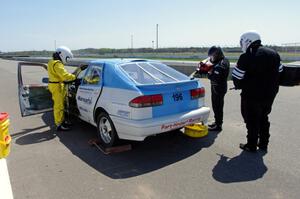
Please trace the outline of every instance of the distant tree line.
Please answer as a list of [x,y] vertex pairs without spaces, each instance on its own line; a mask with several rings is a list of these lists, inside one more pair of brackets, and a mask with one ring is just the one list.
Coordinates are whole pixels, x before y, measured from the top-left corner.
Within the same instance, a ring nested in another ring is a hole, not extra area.
[[[191,47],[189,48],[161,48],[157,49],[149,48],[136,48],[130,49],[132,48],[122,49],[115,49],[103,48],[99,49],[91,48],[76,50],[72,51],[76,54],[82,55],[85,54],[100,54],[98,55],[111,54],[130,53],[205,53],[207,52],[209,48],[207,47]],[[241,52],[240,48],[235,47],[237,48],[224,48],[224,51],[233,52]]]
[[[83,56],[81,57],[88,56],[101,56],[109,54],[126,54],[149,53],[158,53],[156,54],[163,53],[199,53],[203,54],[207,53],[209,47],[191,47],[187,48],[161,48],[157,49],[149,48],[136,48],[130,49],[132,48],[123,49],[101,48],[98,49],[94,48],[90,48],[75,50],[73,50],[73,53],[77,56]],[[54,51],[50,51],[45,50],[41,51],[26,51],[8,52],[5,53],[3,51],[0,56],[25,56],[44,57],[48,57],[52,56],[53,52]],[[279,52],[295,52],[296,47],[270,46],[268,46],[278,51]],[[241,53],[241,51],[240,47],[222,47],[223,50],[226,54],[226,52],[231,53]]]

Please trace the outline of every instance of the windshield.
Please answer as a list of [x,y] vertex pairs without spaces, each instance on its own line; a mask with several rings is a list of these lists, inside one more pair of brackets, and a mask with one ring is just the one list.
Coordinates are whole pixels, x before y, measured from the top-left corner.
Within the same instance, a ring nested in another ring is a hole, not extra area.
[[122,65],[121,67],[136,83],[141,84],[158,84],[176,82],[185,81],[189,80],[189,77],[164,64],[158,63],[145,62],[142,62],[138,63],[130,63]]

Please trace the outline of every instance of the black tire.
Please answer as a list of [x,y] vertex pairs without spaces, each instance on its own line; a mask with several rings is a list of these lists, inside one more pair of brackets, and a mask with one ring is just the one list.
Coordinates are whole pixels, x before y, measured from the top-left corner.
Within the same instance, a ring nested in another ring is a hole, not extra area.
[[97,117],[97,134],[102,146],[107,147],[111,147],[116,144],[116,143],[118,140],[118,136],[116,130],[112,121],[108,114],[104,112],[101,112]]

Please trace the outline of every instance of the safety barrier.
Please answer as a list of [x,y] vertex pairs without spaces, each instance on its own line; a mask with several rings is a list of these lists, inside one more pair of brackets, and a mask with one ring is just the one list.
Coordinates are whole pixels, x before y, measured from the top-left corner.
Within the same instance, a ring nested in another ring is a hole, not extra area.
[[8,156],[10,152],[11,137],[9,134],[9,127],[10,123],[9,121],[9,117],[8,113],[0,113],[0,159]]
[[[195,72],[196,69],[198,65],[199,61],[160,61],[163,63],[170,66],[175,69],[189,76],[190,75]],[[14,57],[14,60],[21,61],[25,61],[42,63],[46,63],[48,62],[50,58],[36,57]],[[75,58],[67,65],[72,66],[78,66],[82,64],[86,64],[94,59]],[[300,66],[300,62],[296,62],[294,63],[286,64],[286,67],[288,67],[290,72],[295,70],[299,71]],[[235,63],[231,63],[230,65],[230,69],[229,73],[228,80],[231,80],[231,75],[233,68],[236,64]],[[207,75],[202,75],[198,77],[201,78],[207,78]]]
[[[198,65],[199,61],[160,61],[163,63],[189,76],[190,75],[195,71]],[[46,63],[48,62],[50,58],[36,57],[15,57],[14,60],[19,61],[24,61],[42,63]],[[93,60],[96,60],[94,59],[88,59],[78,58],[74,58],[69,64],[68,62],[68,66],[79,66],[79,65],[88,63]],[[231,63],[230,74],[235,64],[233,63]],[[232,79],[231,78],[231,75],[229,75],[228,80]],[[206,76],[201,77],[204,78],[206,78]]]

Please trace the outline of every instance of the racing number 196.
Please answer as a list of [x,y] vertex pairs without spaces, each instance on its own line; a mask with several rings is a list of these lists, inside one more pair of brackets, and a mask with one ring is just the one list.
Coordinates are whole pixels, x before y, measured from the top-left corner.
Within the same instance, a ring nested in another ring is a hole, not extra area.
[[183,98],[182,93],[173,93],[173,95],[172,96],[174,101],[179,101],[183,100]]

